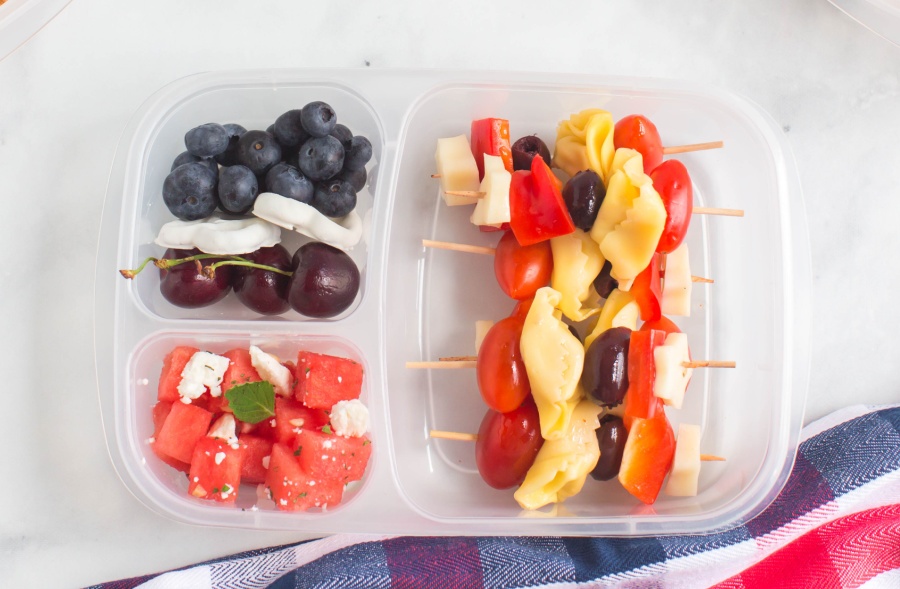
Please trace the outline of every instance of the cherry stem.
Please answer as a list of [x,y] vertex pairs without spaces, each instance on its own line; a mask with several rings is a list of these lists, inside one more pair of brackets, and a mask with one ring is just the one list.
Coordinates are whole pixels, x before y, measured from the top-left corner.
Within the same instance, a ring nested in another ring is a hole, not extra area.
[[229,265],[248,267],[277,273],[288,277],[292,276],[292,272],[282,270],[272,266],[264,265],[238,258],[239,259],[230,259],[217,262],[205,267],[202,274],[211,279],[215,277],[215,269],[221,266],[231,266]]
[[120,274],[124,277],[128,279],[132,279],[136,277],[136,275],[140,273],[148,263],[157,261],[157,258],[153,257],[148,257],[140,264],[138,268],[131,270],[129,269],[119,270]]

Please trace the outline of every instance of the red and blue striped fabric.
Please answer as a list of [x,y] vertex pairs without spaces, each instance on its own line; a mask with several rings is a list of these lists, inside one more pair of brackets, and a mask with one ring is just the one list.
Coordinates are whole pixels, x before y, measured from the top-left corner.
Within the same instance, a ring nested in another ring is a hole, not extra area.
[[900,407],[882,408],[851,407],[806,427],[794,469],[782,493],[762,514],[744,525],[716,534],[649,538],[474,537],[428,538],[339,535],[299,544],[252,551],[170,572],[101,584],[96,589],[167,588],[373,588],[410,589],[418,587],[464,589],[612,587],[759,589],[775,587],[824,589],[900,587]]

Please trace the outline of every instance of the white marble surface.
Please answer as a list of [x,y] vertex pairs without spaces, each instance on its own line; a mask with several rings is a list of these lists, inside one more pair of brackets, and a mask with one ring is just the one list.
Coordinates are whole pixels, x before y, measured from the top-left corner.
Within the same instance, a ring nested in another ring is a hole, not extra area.
[[391,68],[395,67],[548,70],[688,79],[722,86],[754,100],[782,125],[794,150],[807,204],[814,276],[811,385],[806,421],[848,404],[900,402],[898,268],[891,252],[900,249],[900,49],[858,25],[824,0],[583,2],[577,12],[548,11],[549,2],[365,2],[301,2],[283,0],[260,3],[231,0],[129,2],[75,0],[34,38],[0,63],[0,250],[5,257],[0,270],[4,426],[0,430],[6,479],[0,489],[0,587],[74,587],[167,569],[249,548],[296,541],[303,535],[195,528],[165,520],[141,506],[120,483],[108,459],[100,421],[93,363],[93,267],[106,180],[121,129],[137,106],[158,87],[186,74],[215,69],[307,66]]

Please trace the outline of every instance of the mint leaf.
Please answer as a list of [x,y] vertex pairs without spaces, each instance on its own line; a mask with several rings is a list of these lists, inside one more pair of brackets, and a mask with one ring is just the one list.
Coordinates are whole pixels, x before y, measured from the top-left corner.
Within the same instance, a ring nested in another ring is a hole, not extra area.
[[273,385],[265,381],[242,384],[231,388],[225,394],[227,401],[236,418],[247,423],[255,424],[275,415],[274,411],[275,401],[275,394]]
[[333,433],[331,428],[330,425],[326,425],[321,428],[321,431],[326,434],[331,434]]

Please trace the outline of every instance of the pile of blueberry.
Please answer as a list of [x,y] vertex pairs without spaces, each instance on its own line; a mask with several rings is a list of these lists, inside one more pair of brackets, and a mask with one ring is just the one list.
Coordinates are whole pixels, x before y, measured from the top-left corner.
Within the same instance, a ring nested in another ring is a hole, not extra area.
[[354,134],[345,126],[337,123],[336,112],[327,104],[316,100],[299,109],[284,112],[266,131],[245,129],[241,125],[209,123],[191,129],[185,136],[186,150],[175,159],[163,187],[164,202],[172,214],[181,220],[190,221],[206,218],[218,208],[227,213],[244,214],[250,211],[258,194],[262,192],[272,192],[310,205],[327,217],[340,218],[351,212],[356,206],[357,194],[365,186],[367,178],[365,166],[372,156],[372,145],[366,137]]

